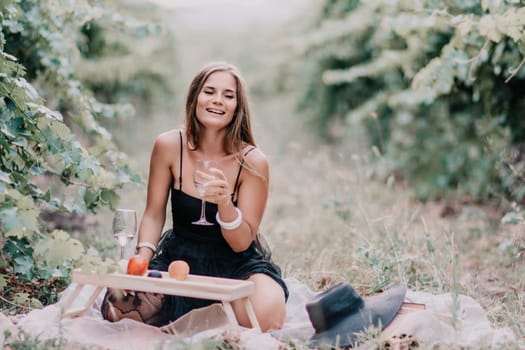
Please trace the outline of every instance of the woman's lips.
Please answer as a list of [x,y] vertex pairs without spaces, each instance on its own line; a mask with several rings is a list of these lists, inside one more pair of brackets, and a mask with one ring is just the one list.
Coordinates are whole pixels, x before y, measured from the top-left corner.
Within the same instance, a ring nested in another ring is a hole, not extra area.
[[208,109],[205,110],[208,111],[210,113],[221,115],[223,115],[226,113],[220,110],[208,108]]

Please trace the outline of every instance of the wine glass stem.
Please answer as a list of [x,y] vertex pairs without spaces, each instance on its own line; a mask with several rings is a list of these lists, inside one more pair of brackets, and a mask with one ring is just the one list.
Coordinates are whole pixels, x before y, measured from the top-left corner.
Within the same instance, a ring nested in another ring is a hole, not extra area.
[[202,200],[201,207],[201,214],[200,216],[201,220],[205,220],[206,219],[205,216],[205,200]]
[[124,246],[120,246],[120,259],[121,261],[124,257],[124,248],[125,248]]

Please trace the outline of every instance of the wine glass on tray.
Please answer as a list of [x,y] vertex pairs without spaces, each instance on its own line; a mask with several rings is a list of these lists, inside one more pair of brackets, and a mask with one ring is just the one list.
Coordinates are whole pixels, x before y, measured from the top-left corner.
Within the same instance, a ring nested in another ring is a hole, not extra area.
[[124,249],[128,241],[132,240],[135,236],[137,229],[137,218],[135,210],[127,209],[117,209],[114,215],[112,229],[114,236],[118,243],[120,247],[120,260],[124,259]]

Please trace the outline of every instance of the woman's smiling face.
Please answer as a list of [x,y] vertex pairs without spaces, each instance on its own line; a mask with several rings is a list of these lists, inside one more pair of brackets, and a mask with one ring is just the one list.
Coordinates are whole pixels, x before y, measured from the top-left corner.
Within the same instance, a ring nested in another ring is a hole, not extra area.
[[221,128],[226,127],[233,118],[237,105],[237,86],[235,78],[231,73],[224,71],[218,71],[211,74],[207,79],[198,95],[196,114],[199,121],[207,127],[214,126]]

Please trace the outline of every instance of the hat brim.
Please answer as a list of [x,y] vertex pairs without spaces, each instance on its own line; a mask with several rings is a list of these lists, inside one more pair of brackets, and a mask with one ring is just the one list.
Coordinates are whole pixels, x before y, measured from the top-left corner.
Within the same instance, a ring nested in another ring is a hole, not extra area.
[[322,345],[337,346],[348,346],[355,343],[359,334],[371,326],[384,328],[389,325],[399,311],[403,303],[406,293],[406,286],[401,283],[380,294],[371,297],[363,298],[364,304],[362,308],[357,312],[346,317],[340,322],[333,327],[325,331],[313,335],[308,344],[311,347],[318,347]]

